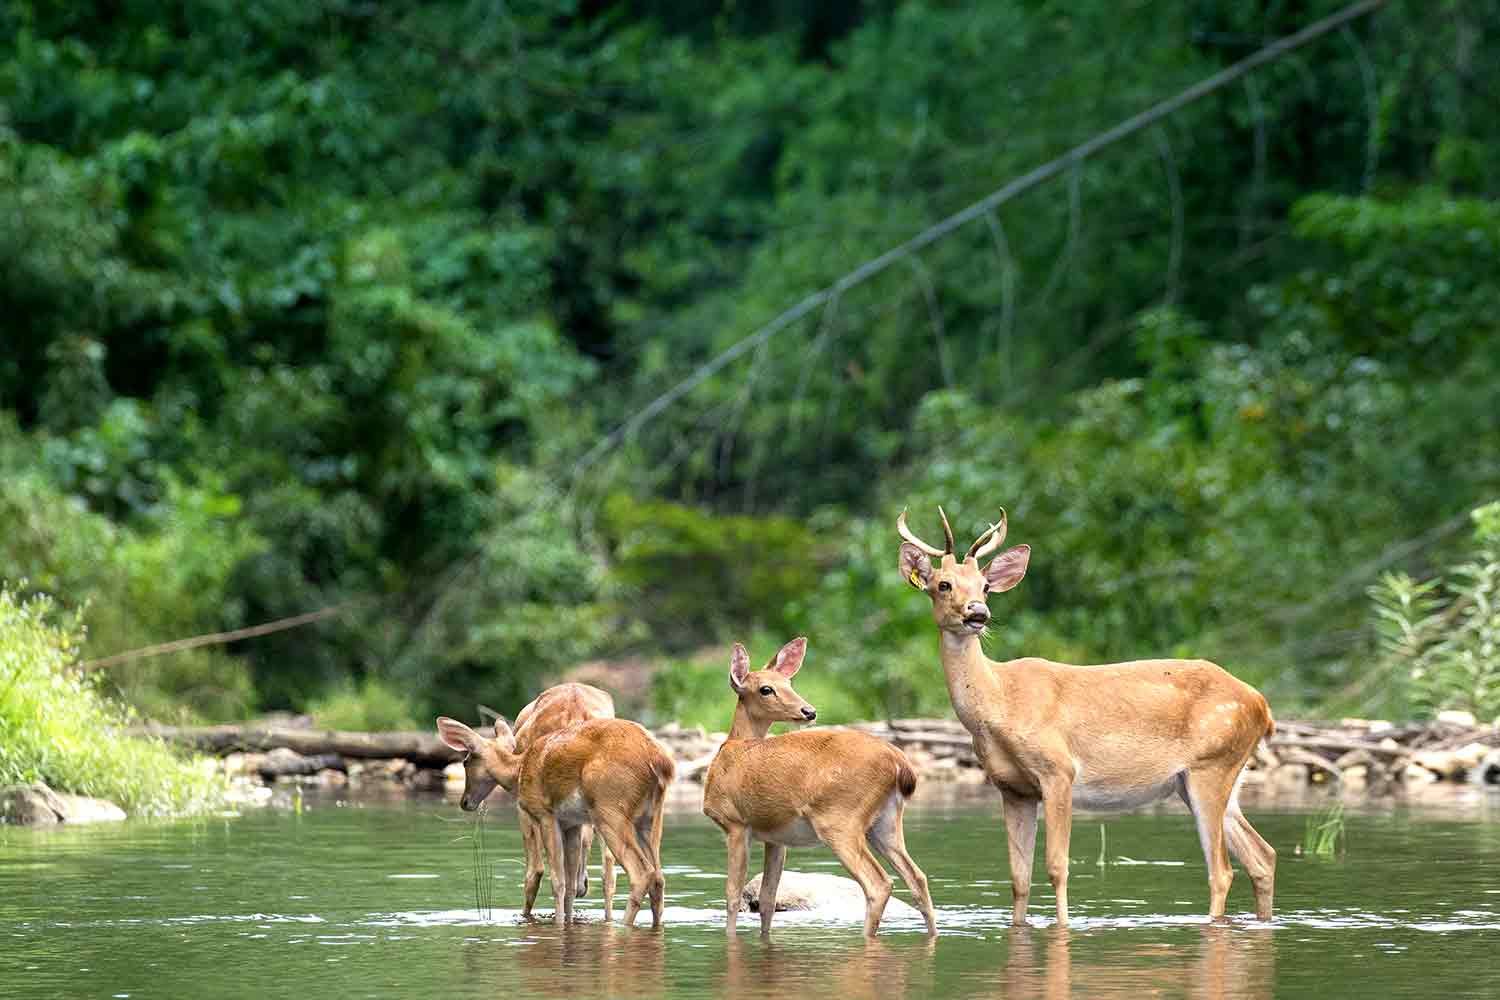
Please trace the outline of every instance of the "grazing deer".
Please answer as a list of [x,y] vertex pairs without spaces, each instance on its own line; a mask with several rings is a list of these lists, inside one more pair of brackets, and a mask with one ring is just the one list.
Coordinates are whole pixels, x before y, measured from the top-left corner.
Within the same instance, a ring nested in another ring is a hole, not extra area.
[[[548,688],[519,712],[514,722],[516,752],[523,755],[533,742],[574,724],[594,718],[614,718],[614,706],[610,694],[598,688],[580,683],[568,682]],[[525,810],[518,810],[518,824],[522,837],[525,862],[523,918],[530,918],[544,871],[544,852],[542,834]],[[485,751],[469,752],[467,746],[453,746],[470,754],[465,761],[465,785],[460,804],[465,811],[472,811],[485,801],[497,784],[485,762]],[[601,842],[601,860],[605,920],[611,920],[615,881],[614,860],[607,845]],[[582,863],[579,867],[576,896],[586,896],[588,890],[587,861],[593,837],[592,827],[585,824],[580,833]]]
[[1056,893],[1058,925],[1067,925],[1068,852],[1072,807],[1130,808],[1178,793],[1194,815],[1209,874],[1211,919],[1222,918],[1232,877],[1225,842],[1251,876],[1259,919],[1271,918],[1276,854],[1245,818],[1237,802],[1237,780],[1259,741],[1275,731],[1270,709],[1262,694],[1214,664],[1203,660],[1161,659],[1079,667],[1030,657],[999,663],[984,656],[979,641],[990,623],[987,595],[1015,588],[1025,574],[1031,550],[1024,544],[1001,553],[981,571],[980,560],[1000,548],[1006,534],[1005,514],[972,544],[961,562],[955,557],[953,533],[940,509],[947,546],[941,550],[921,540],[907,526],[905,511],[898,519],[901,577],[931,597],[948,691],[958,717],[972,735],[975,753],[1003,799],[1014,896],[1013,923],[1024,924],[1029,895],[1039,805],[1045,810],[1047,871]]
[[788,642],[764,668],[752,673],[745,647],[735,643],[728,676],[738,700],[731,731],[706,772],[703,810],[726,834],[728,843],[727,930],[734,933],[747,872],[751,837],[766,843],[760,902],[761,933],[769,934],[787,847],[826,843],[863,890],[866,900],[865,935],[874,936],[891,892],[891,881],[871,851],[872,847],[890,861],[907,884],[926,919],[929,935],[937,929],[926,877],[906,851],[902,823],[906,800],[915,790],[916,776],[903,752],[865,732],[834,730],[800,731],[767,738],[770,726],[776,721],[805,722],[814,720],[817,712],[791,688],[790,680],[799,670],[807,646],[805,637]]
[[[516,751],[516,738],[502,720],[495,720],[496,738],[486,741],[465,724],[439,716],[436,727],[445,744],[469,753],[466,765],[477,758],[486,778],[514,793],[521,808],[534,824],[547,856],[556,907],[554,921],[560,925],[570,921],[583,864],[582,830],[591,824],[624,867],[631,885],[624,923],[631,926],[643,902],[649,894],[654,927],[660,927],[664,897],[664,878],[659,861],[664,798],[675,771],[673,760],[642,726],[622,719],[590,719],[532,741],[524,754]],[[473,808],[466,792],[464,808]]]

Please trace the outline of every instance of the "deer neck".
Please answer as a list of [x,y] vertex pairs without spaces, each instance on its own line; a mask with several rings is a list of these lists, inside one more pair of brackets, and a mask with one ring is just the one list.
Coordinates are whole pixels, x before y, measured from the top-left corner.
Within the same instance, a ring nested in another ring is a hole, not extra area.
[[983,654],[978,636],[973,634],[956,634],[940,629],[940,654],[951,701],[961,722],[973,733],[1003,707],[1001,687],[992,663]]
[[766,738],[772,722],[752,718],[743,701],[737,702],[728,740],[756,740]]
[[485,767],[495,781],[509,793],[514,794],[518,784],[523,754],[508,751],[493,740],[486,749]]

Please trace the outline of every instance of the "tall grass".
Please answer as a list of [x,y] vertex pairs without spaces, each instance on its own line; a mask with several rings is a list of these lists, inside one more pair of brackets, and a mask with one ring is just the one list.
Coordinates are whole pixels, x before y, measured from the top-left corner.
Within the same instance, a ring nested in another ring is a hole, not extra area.
[[223,782],[159,741],[127,736],[125,731],[132,713],[103,694],[94,678],[75,669],[81,626],[76,622],[57,623],[51,601],[40,597],[21,601],[7,588],[0,586],[0,785],[43,781],[55,790],[110,799],[133,815],[157,816],[186,814],[211,809],[223,801]]

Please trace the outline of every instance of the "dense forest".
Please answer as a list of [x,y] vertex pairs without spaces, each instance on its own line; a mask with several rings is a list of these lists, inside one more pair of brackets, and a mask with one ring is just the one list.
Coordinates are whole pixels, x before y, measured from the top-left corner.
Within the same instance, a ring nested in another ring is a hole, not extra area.
[[[412,724],[436,708],[467,715],[476,701],[513,713],[541,683],[586,660],[643,664],[654,673],[642,714],[722,722],[729,642],[764,656],[795,633],[812,640],[800,686],[828,719],[947,712],[928,607],[897,575],[894,518],[907,505],[919,534],[937,535],[937,503],[971,536],[1006,508],[1012,537],[1035,552],[1024,584],[996,600],[991,653],[1089,661],[1147,655],[1207,655],[1263,688],[1279,710],[1411,713],[1428,697],[1401,666],[1397,616],[1432,612],[1439,591],[1418,581],[1500,545],[1468,512],[1500,494],[1500,3],[1395,0],[1064,170],[859,283],[840,282],[863,263],[1120,121],[1344,6],[1331,0],[654,3],[297,0],[80,3],[2,0],[0,35],[0,576],[14,593],[51,595],[55,615],[82,613],[84,659],[329,608],[324,620],[246,641],[121,662],[96,673],[148,716],[215,720],[286,708],[350,727]],[[833,286],[805,317],[768,329],[783,310]]]

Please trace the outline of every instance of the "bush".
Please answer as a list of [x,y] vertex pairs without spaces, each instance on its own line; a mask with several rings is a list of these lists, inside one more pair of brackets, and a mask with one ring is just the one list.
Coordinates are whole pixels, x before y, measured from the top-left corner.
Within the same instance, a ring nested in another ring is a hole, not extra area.
[[1370,592],[1373,599],[1385,673],[1396,679],[1413,709],[1431,716],[1444,709],[1467,710],[1486,720],[1500,715],[1500,500],[1473,510],[1475,549],[1469,559],[1435,578],[1420,582],[1403,573],[1386,574]]
[[129,737],[123,730],[132,720],[131,711],[103,696],[92,677],[76,670],[76,662],[81,630],[77,625],[54,625],[52,603],[42,596],[21,602],[8,588],[0,588],[0,785],[42,781],[57,790],[113,800],[134,815],[161,816],[201,812],[222,803],[222,786],[212,775],[157,740]]
[[419,706],[413,697],[376,678],[366,677],[357,686],[350,681],[333,689],[311,703],[308,708],[318,726],[331,729],[361,731],[413,730],[423,728],[416,720],[419,714]]

